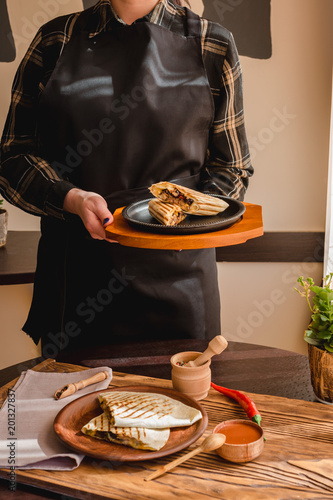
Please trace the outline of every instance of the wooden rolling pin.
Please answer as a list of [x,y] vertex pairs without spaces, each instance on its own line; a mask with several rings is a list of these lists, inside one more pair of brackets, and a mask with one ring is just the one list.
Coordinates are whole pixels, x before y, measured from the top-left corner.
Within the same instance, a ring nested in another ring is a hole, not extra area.
[[103,371],[96,374],[89,378],[81,380],[79,382],[66,385],[60,389],[58,389],[54,395],[54,398],[57,400],[67,397],[73,394],[79,390],[92,384],[100,382],[106,379],[109,375],[108,371]]
[[220,353],[225,350],[228,345],[227,341],[222,335],[218,335],[210,341],[206,350],[195,359],[186,363],[186,366],[193,367],[201,366],[206,362],[213,356]]

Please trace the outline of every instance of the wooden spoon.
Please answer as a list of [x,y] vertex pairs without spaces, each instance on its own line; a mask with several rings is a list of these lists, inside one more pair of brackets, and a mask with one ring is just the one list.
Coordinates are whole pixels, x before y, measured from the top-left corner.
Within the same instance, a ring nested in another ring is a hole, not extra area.
[[201,366],[206,362],[213,356],[220,353],[225,350],[228,345],[227,341],[222,335],[218,335],[210,341],[206,350],[195,359],[187,362],[185,366],[194,367]]
[[221,433],[213,433],[206,437],[202,443],[196,448],[182,457],[178,458],[166,465],[155,471],[149,476],[144,481],[149,481],[156,478],[187,460],[191,458],[199,453],[204,452],[215,450],[223,445],[226,439],[225,435]]

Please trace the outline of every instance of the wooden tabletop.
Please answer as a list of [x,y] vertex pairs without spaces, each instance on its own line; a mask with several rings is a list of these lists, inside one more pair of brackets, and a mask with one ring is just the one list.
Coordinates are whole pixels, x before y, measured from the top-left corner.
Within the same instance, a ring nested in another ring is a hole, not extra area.
[[[257,393],[311,401],[315,400],[311,384],[308,360],[307,356],[285,350],[241,342],[229,341],[227,349],[223,353],[212,358],[212,379],[215,383],[234,389]],[[78,351],[70,355],[64,355],[57,360],[87,367],[109,366],[118,371],[133,374],[171,380],[170,357],[177,352],[190,351],[202,352],[207,346],[207,340],[173,340],[171,341],[127,343],[126,345],[115,345]],[[18,376],[20,372],[41,362],[44,358],[36,358],[13,366],[0,371],[0,387]]]
[[[143,481],[150,473],[172,460],[186,453],[189,449],[159,459],[133,463],[115,463],[86,457],[78,468],[69,472],[36,470],[16,471],[16,481],[30,486],[18,486],[17,492],[7,492],[7,498],[34,500],[41,498],[113,499],[118,500],[165,500],[189,496],[195,499],[220,498],[227,500],[247,499],[252,500],[311,499],[318,498],[322,500],[331,499],[333,494],[333,410],[330,406],[287,398],[249,393],[263,417],[262,424],[266,439],[263,453],[255,460],[246,464],[234,464],[224,461],[213,452],[200,454],[168,473],[151,482]],[[201,402],[208,415],[209,421],[207,430],[201,440],[222,420],[244,417],[244,412],[236,403],[211,389],[207,398]],[[115,372],[110,387],[121,387],[131,385],[146,385],[171,388],[171,381]],[[75,371],[81,367],[47,360],[37,370],[48,371]],[[0,475],[5,479],[7,471],[1,470]],[[0,491],[5,492],[5,483]]]

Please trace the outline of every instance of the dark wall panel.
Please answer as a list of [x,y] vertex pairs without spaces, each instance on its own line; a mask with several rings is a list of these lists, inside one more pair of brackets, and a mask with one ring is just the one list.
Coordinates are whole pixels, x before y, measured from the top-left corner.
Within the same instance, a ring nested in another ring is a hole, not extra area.
[[97,2],[97,0],[83,0],[83,8],[86,9],[96,4]]
[[12,32],[8,14],[7,0],[0,0],[0,62],[10,62],[14,60],[16,56],[16,52],[15,45]]
[[203,17],[221,24],[233,33],[239,54],[253,58],[264,59],[270,58],[272,54],[271,29],[271,4],[270,0],[203,0],[204,6],[204,10]]

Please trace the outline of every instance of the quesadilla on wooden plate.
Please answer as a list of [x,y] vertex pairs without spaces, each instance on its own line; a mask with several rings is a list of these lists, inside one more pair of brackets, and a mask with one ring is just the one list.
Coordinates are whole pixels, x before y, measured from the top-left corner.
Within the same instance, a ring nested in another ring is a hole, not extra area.
[[187,216],[179,207],[173,204],[167,203],[160,200],[156,198],[153,199],[148,202],[148,210],[151,216],[153,217],[161,223],[167,226],[174,226],[178,224],[184,220]]
[[[199,402],[188,396],[171,389],[145,385],[129,385],[90,393],[75,399],[60,410],[54,421],[54,430],[59,439],[68,447],[82,454],[98,459],[125,462],[143,461],[163,457],[180,451],[197,441],[207,428],[208,422],[208,417],[204,407]],[[150,393],[165,395],[199,411],[202,416],[199,420],[192,424],[184,427],[176,427],[170,428],[170,436],[166,444],[159,450],[142,450],[100,439],[94,439],[82,431],[82,427],[92,419],[98,417],[102,412],[98,396],[114,391],[121,392],[133,392],[137,394]]]
[[159,199],[164,202],[176,205],[181,210],[186,213],[191,214],[204,216],[215,215],[227,209],[229,204],[220,198],[202,193],[198,191],[166,181],[163,181],[152,185],[149,189],[152,194]]
[[170,429],[168,428],[157,429],[134,427],[112,427],[108,416],[104,413],[90,420],[87,424],[82,427],[81,431],[85,434],[92,436],[92,437],[127,446],[137,449],[148,450],[160,450],[165,445],[169,438],[170,434]]
[[191,425],[203,417],[201,413],[198,409],[186,405],[179,401],[158,393],[133,392],[121,391],[110,391],[99,395],[99,400],[101,407],[107,415],[112,426],[119,427],[141,427],[157,429],[162,428],[185,426]]

